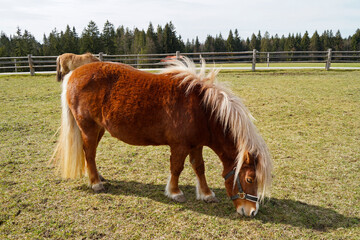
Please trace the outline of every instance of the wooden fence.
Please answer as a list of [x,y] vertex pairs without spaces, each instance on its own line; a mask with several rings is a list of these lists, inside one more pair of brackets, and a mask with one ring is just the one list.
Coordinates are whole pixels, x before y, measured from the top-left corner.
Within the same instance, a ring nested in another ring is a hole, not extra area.
[[[180,52],[164,54],[140,54],[118,55],[109,55],[101,53],[95,55],[103,61],[119,62],[128,64],[140,69],[150,70],[163,68],[170,57],[175,57],[186,56],[191,58],[197,63],[203,58],[210,64],[222,64],[221,68],[236,69],[250,69],[254,71],[257,69],[272,69],[269,64],[276,63],[324,63],[324,70],[329,70],[332,63],[360,63],[360,51],[333,51],[330,49],[327,51],[293,51],[271,52],[260,52],[255,49],[253,51],[235,52],[212,52],[190,53],[180,53]],[[57,56],[35,56],[29,55],[21,57],[0,57],[0,74],[30,73],[32,76],[37,72],[54,72],[56,69],[56,60]],[[247,63],[250,67],[240,67],[235,64]],[[265,63],[267,67],[255,67],[259,63]],[[287,68],[285,67],[277,67],[280,68]]]

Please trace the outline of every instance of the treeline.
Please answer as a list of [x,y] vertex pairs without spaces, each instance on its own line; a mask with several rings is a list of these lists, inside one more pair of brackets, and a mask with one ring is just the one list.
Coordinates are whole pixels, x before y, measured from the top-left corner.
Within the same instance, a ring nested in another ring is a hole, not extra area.
[[337,51],[342,50],[360,50],[360,28],[353,35],[346,38],[342,37],[339,30],[334,34],[330,29],[320,34],[316,31],[311,35],[306,31],[302,36],[301,33],[284,35],[280,37],[276,34],[272,37],[267,31],[262,35],[260,31],[249,38],[244,39],[239,34],[237,29],[229,31],[228,35],[224,38],[221,34],[214,36],[208,35],[205,41],[201,43],[197,37],[194,39],[185,41],[178,35],[172,22],[167,23],[164,27],[158,25],[156,30],[150,22],[147,30],[141,30],[137,28],[131,29],[120,26],[116,28],[113,24],[108,21],[105,23],[101,33],[95,22],[90,21],[86,28],[79,35],[74,27],[67,26],[65,31],[59,31],[55,29],[47,35],[44,34],[42,43],[38,42],[32,34],[26,30],[22,31],[18,28],[16,34],[9,37],[1,31],[0,42],[0,56],[25,56],[28,54],[48,56],[53,55],[58,55],[66,52],[79,53],[89,52],[96,53],[102,52],[108,54],[139,54],[162,53],[173,53],[177,51],[186,52],[224,52],[245,51],[255,49],[263,52],[272,51],[317,51],[326,50],[330,48]]

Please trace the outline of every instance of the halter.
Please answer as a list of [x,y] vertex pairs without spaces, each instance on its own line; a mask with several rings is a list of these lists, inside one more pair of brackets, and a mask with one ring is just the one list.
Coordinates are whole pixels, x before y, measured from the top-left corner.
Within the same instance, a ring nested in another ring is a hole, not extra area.
[[[244,192],[241,186],[240,182],[240,178],[238,177],[236,180],[238,187],[239,192],[236,195],[230,196],[231,200],[242,199],[244,199],[253,202],[257,202],[259,197],[251,195]],[[233,175],[235,175],[235,170],[232,170],[224,177],[225,181]]]

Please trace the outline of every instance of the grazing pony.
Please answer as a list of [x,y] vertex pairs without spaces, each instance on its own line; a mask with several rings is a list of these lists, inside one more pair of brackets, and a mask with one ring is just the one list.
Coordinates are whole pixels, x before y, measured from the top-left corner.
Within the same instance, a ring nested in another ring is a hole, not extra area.
[[62,86],[62,120],[59,140],[53,158],[58,165],[64,178],[75,178],[83,175],[86,168],[92,188],[96,192],[104,190],[95,162],[96,148],[103,135],[105,130],[118,139],[132,145],[169,145],[171,153],[170,160],[170,175],[165,191],[166,196],[181,203],[186,200],[178,185],[179,177],[183,169],[185,160],[188,154],[197,179],[196,190],[197,198],[208,202],[217,202],[215,195],[209,188],[205,178],[202,152],[203,146],[208,146],[218,155],[223,165],[222,175],[225,179],[225,188],[240,215],[255,216],[259,207],[259,203],[270,185],[272,164],[266,144],[258,133],[251,120],[252,116],[238,97],[214,81],[218,72],[213,70],[206,76],[204,60],[201,69],[198,73],[194,63],[186,57],[180,60],[171,61],[169,67],[159,74],[155,74],[138,70],[128,65],[106,62],[89,63],[76,69],[65,77]]
[[72,53],[66,53],[59,56],[58,57],[56,61],[57,63],[57,70],[56,77],[59,82],[63,80],[64,76],[70,72],[71,71],[85,64],[93,62],[97,62],[100,61],[99,59],[94,56],[90,53],[86,53],[81,55],[77,55]]

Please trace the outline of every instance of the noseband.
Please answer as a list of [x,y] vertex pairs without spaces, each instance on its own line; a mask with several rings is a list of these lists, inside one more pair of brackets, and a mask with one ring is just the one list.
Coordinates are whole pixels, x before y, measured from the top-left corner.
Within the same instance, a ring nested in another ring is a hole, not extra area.
[[[259,197],[251,195],[244,192],[241,186],[240,182],[240,178],[239,176],[236,180],[238,187],[239,192],[236,195],[230,196],[231,200],[242,199],[244,199],[253,202],[257,202]],[[224,177],[225,181],[233,175],[235,175],[235,170],[232,170]]]

